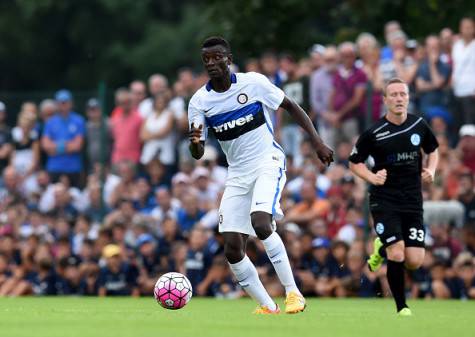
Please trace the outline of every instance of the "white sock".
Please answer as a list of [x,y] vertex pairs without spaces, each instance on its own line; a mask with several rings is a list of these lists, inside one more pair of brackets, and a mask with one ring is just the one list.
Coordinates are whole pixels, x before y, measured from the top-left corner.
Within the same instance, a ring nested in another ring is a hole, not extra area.
[[259,278],[258,273],[255,267],[247,255],[243,259],[235,264],[229,264],[232,271],[241,287],[248,293],[248,295],[258,302],[262,306],[267,306],[269,309],[274,310],[276,309],[276,304],[269,295],[263,285]]
[[277,232],[273,232],[268,238],[262,241],[268,256],[273,265],[282,285],[284,286],[286,294],[292,291],[301,294],[299,290],[296,285],[290,265],[286,250],[282,240]]

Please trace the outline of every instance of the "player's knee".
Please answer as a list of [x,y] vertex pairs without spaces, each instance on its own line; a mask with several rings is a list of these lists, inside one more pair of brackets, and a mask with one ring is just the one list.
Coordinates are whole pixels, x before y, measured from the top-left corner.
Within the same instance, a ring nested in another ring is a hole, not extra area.
[[233,264],[238,262],[242,260],[244,258],[245,254],[244,249],[243,249],[237,245],[229,244],[225,244],[224,249],[224,254],[229,263]]
[[423,263],[423,259],[415,258],[411,258],[407,256],[405,260],[405,267],[410,270],[415,270],[421,267],[422,263]]
[[403,248],[395,247],[394,246],[391,250],[388,246],[388,249],[386,249],[388,261],[389,260],[397,262],[403,262],[405,259],[404,249]]
[[251,222],[255,232],[256,232],[257,237],[261,240],[263,240],[267,238],[272,234],[271,217],[270,215],[264,212],[255,212],[251,214]]

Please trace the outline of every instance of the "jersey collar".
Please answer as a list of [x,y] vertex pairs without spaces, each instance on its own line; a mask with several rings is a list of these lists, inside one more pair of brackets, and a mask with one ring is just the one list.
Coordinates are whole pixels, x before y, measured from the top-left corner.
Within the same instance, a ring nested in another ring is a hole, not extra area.
[[[232,73],[230,74],[231,84],[236,83],[237,83],[237,78],[235,73]],[[212,86],[211,81],[212,80],[208,81],[206,85],[206,89],[208,92],[212,90],[213,89]]]

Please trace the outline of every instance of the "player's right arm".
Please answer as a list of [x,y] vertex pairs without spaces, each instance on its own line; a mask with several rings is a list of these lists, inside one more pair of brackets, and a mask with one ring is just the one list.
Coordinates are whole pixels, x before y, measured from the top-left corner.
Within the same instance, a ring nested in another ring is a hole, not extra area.
[[192,156],[192,157],[198,160],[199,159],[203,156],[204,152],[204,141],[200,140],[202,136],[203,127],[202,123],[196,127],[192,121],[190,128],[189,135],[189,138],[190,142],[189,149]]
[[206,124],[204,115],[204,111],[198,108],[197,104],[195,103],[196,99],[194,95],[189,104],[188,110],[189,130],[189,135],[188,133],[190,143],[189,150],[193,158],[198,160],[203,156],[204,152],[204,144],[206,137]]
[[385,182],[387,177],[387,173],[386,169],[383,169],[375,173],[374,173],[368,169],[365,163],[357,163],[357,164],[350,162],[349,165],[350,169],[354,174],[363,179],[369,183],[373,185],[378,185],[376,186],[384,185]]
[[353,174],[361,178],[370,184],[379,186],[384,185],[387,177],[387,173],[386,169],[379,170],[378,172],[374,173],[370,170],[368,168],[365,163],[366,160],[370,154],[372,145],[370,133],[364,132],[359,138],[356,143],[350,155],[349,160],[349,167]]

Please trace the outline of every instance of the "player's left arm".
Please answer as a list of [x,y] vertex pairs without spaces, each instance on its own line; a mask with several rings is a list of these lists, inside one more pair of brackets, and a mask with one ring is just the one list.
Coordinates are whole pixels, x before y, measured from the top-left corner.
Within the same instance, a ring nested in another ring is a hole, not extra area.
[[329,165],[333,160],[333,150],[328,147],[322,140],[315,129],[309,117],[305,111],[295,102],[291,99],[289,97],[285,96],[280,106],[282,108],[286,110],[291,114],[294,119],[307,133],[310,137],[311,142],[315,149],[319,158],[324,164]]
[[422,170],[422,180],[427,183],[432,183],[434,180],[436,170],[438,165],[439,157],[438,149],[435,149],[435,150],[427,155],[427,165]]
[[434,181],[435,174],[439,161],[438,142],[434,134],[430,128],[424,120],[424,125],[425,127],[423,140],[421,145],[422,149],[427,156],[427,163],[425,167],[423,167],[421,174],[423,182],[430,183]]

